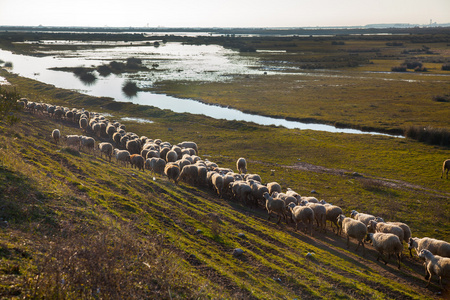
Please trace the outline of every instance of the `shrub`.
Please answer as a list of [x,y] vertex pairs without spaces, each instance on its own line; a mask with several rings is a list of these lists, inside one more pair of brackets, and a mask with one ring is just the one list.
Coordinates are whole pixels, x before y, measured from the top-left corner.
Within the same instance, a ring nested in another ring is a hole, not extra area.
[[394,66],[396,67],[392,67],[391,70],[393,72],[406,72],[407,70],[406,66]]
[[417,140],[417,141],[432,145],[438,145],[447,147],[450,146],[450,131],[445,128],[434,128],[430,126],[425,127],[415,125],[417,126],[411,126],[405,129],[405,137]]
[[450,64],[443,64],[441,68],[442,70],[446,71],[450,71]]
[[401,65],[405,65],[407,69],[416,69],[417,67],[422,68],[423,64],[419,61],[413,60],[415,61],[406,61]]
[[98,67],[97,70],[101,76],[108,76],[112,71],[110,67],[106,65],[102,65]]
[[128,96],[135,96],[137,92],[139,89],[135,82],[129,81],[127,82],[126,82],[122,88],[123,92]]
[[450,95],[448,94],[444,95],[438,95],[433,97],[433,100],[437,102],[450,102]]

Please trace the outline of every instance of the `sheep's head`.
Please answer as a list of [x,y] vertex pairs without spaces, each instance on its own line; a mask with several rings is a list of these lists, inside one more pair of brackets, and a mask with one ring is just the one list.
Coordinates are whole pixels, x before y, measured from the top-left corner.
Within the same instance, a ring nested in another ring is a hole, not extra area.
[[352,210],[350,216],[350,217],[354,218],[353,217],[357,214],[359,213],[355,210]]
[[430,251],[426,249],[422,249],[419,253],[418,256],[421,258],[427,259],[426,258],[431,256],[433,254]]
[[408,242],[408,248],[410,251],[413,247],[414,249],[415,238],[411,237],[410,238]]

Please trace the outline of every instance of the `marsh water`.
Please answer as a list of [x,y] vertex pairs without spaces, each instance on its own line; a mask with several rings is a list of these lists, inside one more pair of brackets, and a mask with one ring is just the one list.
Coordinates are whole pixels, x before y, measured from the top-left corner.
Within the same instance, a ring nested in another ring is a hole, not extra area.
[[[119,44],[113,47],[71,51],[53,51],[46,56],[42,57],[19,55],[0,49],[0,60],[12,63],[11,71],[19,75],[33,79],[62,88],[74,90],[93,96],[111,97],[120,102],[130,102],[143,105],[149,105],[163,109],[168,109],[178,113],[186,113],[206,115],[213,118],[251,122],[262,125],[270,125],[283,126],[290,129],[303,129],[360,134],[382,134],[375,132],[364,132],[359,130],[338,128],[328,125],[305,123],[244,113],[235,109],[206,104],[190,99],[182,99],[162,94],[147,92],[138,92],[135,96],[127,97],[122,90],[124,83],[131,80],[143,88],[151,87],[155,82],[165,80],[202,81],[219,81],[230,80],[237,75],[241,76],[267,73],[269,76],[279,71],[268,69],[252,56],[241,56],[238,52],[215,45],[189,45],[172,42],[162,44],[158,47],[144,44],[125,45]],[[151,71],[131,73],[113,74],[103,77],[97,73],[97,79],[91,83],[83,82],[71,72],[56,71],[49,68],[95,67],[114,61],[122,61],[130,57],[139,58]],[[46,43],[62,43],[55,41],[47,41]]]

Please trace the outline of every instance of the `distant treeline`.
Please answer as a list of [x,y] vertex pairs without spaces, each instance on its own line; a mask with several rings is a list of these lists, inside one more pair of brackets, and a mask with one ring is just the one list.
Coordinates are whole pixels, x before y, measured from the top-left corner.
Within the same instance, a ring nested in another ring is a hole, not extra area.
[[251,28],[227,28],[213,27],[195,28],[189,27],[183,28],[147,27],[64,27],[42,26],[0,26],[0,31],[44,32],[111,32],[115,33],[152,32],[208,32],[213,34],[234,35],[232,34],[245,35],[336,35],[373,34],[431,34],[448,33],[450,30],[450,24],[444,24],[440,27],[421,27],[417,26],[413,27],[395,27],[394,23],[391,27],[348,27],[344,28],[336,27],[327,28],[323,27],[305,28],[273,28],[267,27]]

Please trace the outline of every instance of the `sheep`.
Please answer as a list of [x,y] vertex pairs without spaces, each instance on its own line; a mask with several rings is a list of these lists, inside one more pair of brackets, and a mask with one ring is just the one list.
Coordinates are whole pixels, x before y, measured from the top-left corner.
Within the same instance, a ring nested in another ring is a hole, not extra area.
[[170,164],[166,164],[164,171],[164,173],[168,178],[170,182],[170,180],[174,181],[175,184],[177,184],[177,180],[180,173],[180,169],[179,169],[178,165],[171,163]]
[[259,200],[264,201],[265,201],[265,197],[264,199],[263,194],[269,191],[267,187],[255,181],[252,181],[251,180],[250,185],[252,188],[252,196],[255,203],[258,204],[259,202]]
[[[101,133],[101,127],[100,123],[96,123],[98,122],[94,123],[91,126],[92,131],[93,131],[96,136],[100,137]],[[83,119],[80,119],[80,123],[81,121]]]
[[439,277],[439,282],[442,289],[444,289],[442,282],[442,278],[450,278],[450,258],[446,257],[442,257],[438,255],[433,255],[430,251],[426,249],[422,249],[419,253],[419,257],[425,259],[426,274],[425,277],[428,281],[426,287],[428,287],[432,278],[432,275],[435,275]]
[[69,147],[73,146],[77,148],[78,150],[80,147],[80,142],[81,136],[75,135],[66,135],[64,138],[66,145]]
[[82,149],[87,148],[87,149],[92,151],[93,154],[94,152],[95,142],[94,138],[85,136],[82,136],[80,139],[80,145]]
[[199,155],[198,147],[196,143],[191,141],[184,141],[182,142],[177,144],[178,147],[183,148],[191,148],[195,150],[195,155]]
[[365,224],[358,220],[353,219],[350,217],[346,217],[341,213],[337,218],[337,224],[339,225],[338,229],[339,233],[343,231],[343,232],[347,237],[347,250],[349,247],[349,237],[355,238],[358,242],[357,248],[355,250],[356,252],[361,244],[363,248],[363,257],[365,254],[365,247],[363,241],[367,234],[367,228]]
[[199,165],[197,166],[198,172],[198,183],[201,187],[202,186],[206,185],[207,181],[207,168],[205,166]]
[[[411,236],[411,232],[410,228],[407,224],[400,222],[387,222],[385,223],[390,224],[398,226],[403,230],[403,242],[404,240],[407,244],[409,241]],[[385,221],[381,218],[377,218],[377,222],[383,222]],[[412,258],[412,254],[410,249],[410,255]]]
[[131,156],[129,151],[125,150],[120,150],[116,148],[113,151],[114,154],[116,158],[116,162],[119,163],[119,161],[126,166],[130,161],[130,156]]
[[88,120],[85,118],[80,118],[79,123],[80,130],[81,129],[84,131],[82,132],[86,132],[88,125]]
[[338,224],[337,223],[337,219],[339,215],[343,214],[343,213],[342,209],[338,206],[332,205],[328,203],[322,204],[324,205],[326,209],[326,221],[330,221],[332,230],[334,233],[334,229],[333,225],[334,223],[337,229],[336,234],[338,234],[339,230]]
[[156,173],[163,176],[166,165],[166,161],[161,158],[156,158],[154,157],[146,160],[146,165],[149,166],[150,171],[151,169],[152,174]]
[[413,247],[415,249],[418,254],[422,249],[426,249],[430,251],[433,255],[438,255],[444,257],[449,257],[450,259],[450,243],[449,243],[445,241],[426,237],[422,238],[416,238],[418,237],[412,238],[412,236],[409,240],[409,245],[410,255]]
[[106,128],[105,132],[111,139],[113,136],[117,131],[116,127],[112,124],[110,122]]
[[58,129],[54,129],[52,132],[52,137],[54,140],[56,145],[57,145],[60,139],[61,135],[60,130]]
[[283,200],[277,199],[272,198],[268,192],[262,194],[266,201],[266,208],[268,212],[268,220],[270,220],[271,214],[273,212],[279,215],[279,220],[278,218],[277,224],[279,224],[281,220],[282,216],[285,220],[285,221],[287,225],[287,219],[285,211],[285,204]]
[[184,180],[190,183],[195,184],[198,182],[198,174],[199,176],[198,167],[195,165],[193,165],[189,164],[191,165],[186,165],[183,167],[181,169],[180,175],[178,176],[177,181]]
[[318,199],[315,197],[308,196],[310,197],[304,196],[299,197],[302,199],[300,200],[306,201],[310,203],[319,203]]
[[178,155],[176,151],[174,150],[169,150],[166,155],[166,162],[173,162],[177,161],[178,157]]
[[260,175],[256,174],[245,174],[244,179],[247,181],[252,180],[257,181],[261,183],[262,181]]
[[269,191],[270,196],[271,195],[275,192],[281,193],[281,186],[276,182],[269,182],[271,183],[267,183],[266,185]]
[[443,178],[443,176],[446,170],[446,179],[448,179],[448,174],[450,170],[450,159],[448,159],[443,162],[441,178]]
[[133,168],[138,168],[136,169],[140,170],[144,171],[144,167],[145,161],[144,157],[139,154],[134,154],[130,155],[130,163]]
[[141,150],[141,145],[139,140],[135,139],[131,139],[126,142],[126,151],[127,149],[130,153],[131,154],[140,154]]
[[324,205],[317,203],[306,203],[306,205],[312,208],[314,212],[315,219],[318,227],[322,229],[323,232],[326,232],[326,209]]
[[119,132],[115,132],[112,136],[112,139],[117,147],[120,145],[120,141],[122,137],[122,136]]
[[384,233],[390,233],[394,234],[398,237],[400,241],[403,241],[404,237],[404,233],[403,229],[399,226],[391,224],[379,222],[377,222],[374,220],[370,220],[367,226],[368,232],[373,233],[377,232]]
[[236,163],[236,167],[239,173],[240,174],[244,173],[245,175],[247,172],[247,164],[245,158],[242,158],[242,157],[238,159]]
[[235,181],[235,177],[229,173],[228,173],[223,176],[223,184],[224,194],[226,194],[231,195],[230,184],[231,183]]
[[111,159],[113,150],[113,146],[111,143],[107,142],[102,142],[97,145],[97,149],[98,148],[100,152],[100,154],[101,158],[104,153],[105,155],[105,156],[109,158],[109,162],[111,162]]
[[219,196],[219,198],[222,198],[223,192],[223,177],[222,175],[218,173],[214,173],[211,178],[212,180],[212,184],[214,188]]
[[369,221],[374,220],[376,220],[376,217],[372,215],[363,213],[360,213],[355,210],[352,210],[350,216],[353,218],[362,222],[368,227]]
[[305,230],[304,229],[305,234],[309,231],[311,236],[313,236],[313,232],[312,228],[314,221],[315,215],[314,217],[314,212],[311,207],[307,206],[299,206],[294,203],[291,202],[288,206],[291,212],[292,216],[292,220],[295,222],[296,226],[296,230],[298,230],[298,226],[300,222],[301,223],[304,224]]
[[252,194],[252,189],[248,182],[244,181],[234,181],[229,184],[230,185],[233,196],[239,201],[245,204],[251,204],[253,199]]
[[399,270],[401,266],[401,261],[400,254],[402,253],[403,247],[402,243],[399,238],[395,234],[389,233],[368,233],[365,241],[371,241],[373,246],[378,253],[377,262],[381,258],[385,263],[386,266],[388,262],[383,258],[383,253],[391,254],[395,254],[397,257]]

